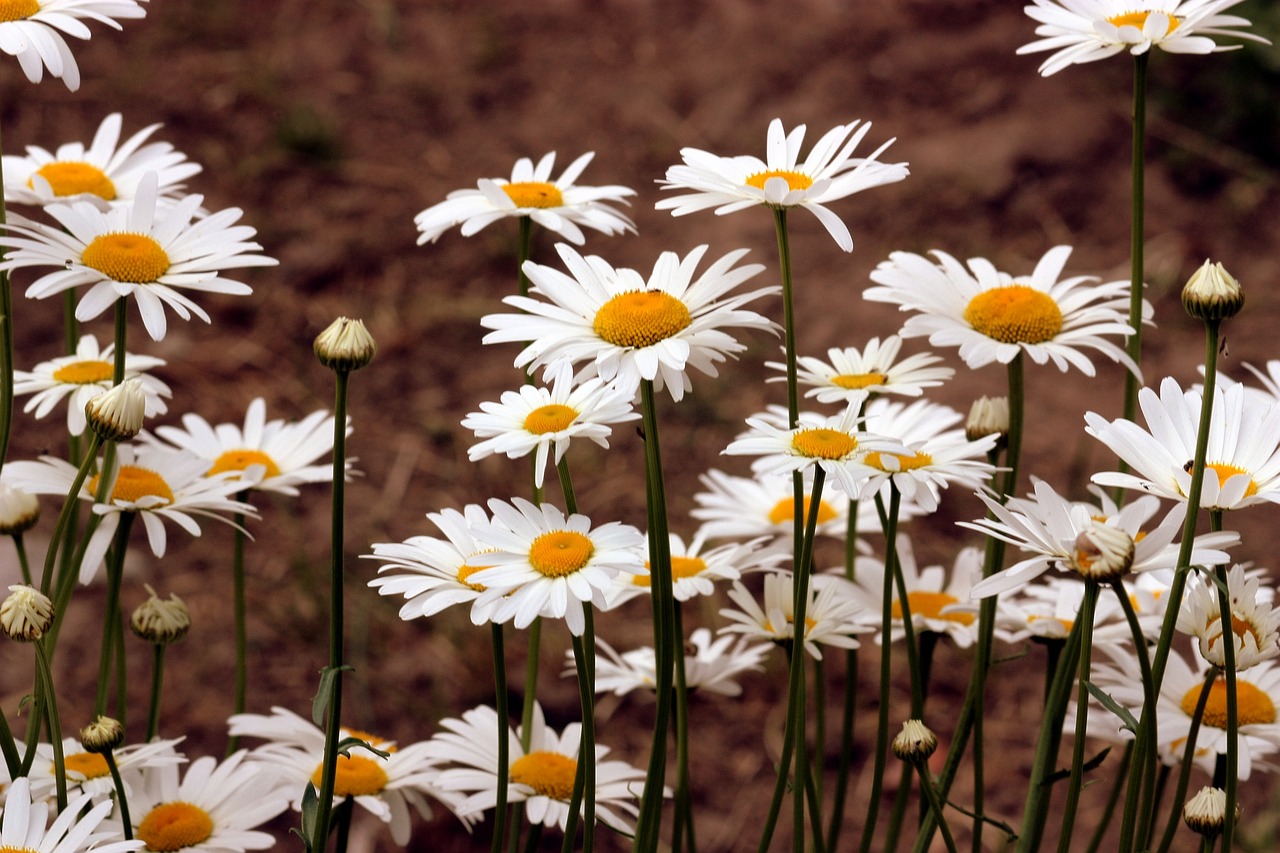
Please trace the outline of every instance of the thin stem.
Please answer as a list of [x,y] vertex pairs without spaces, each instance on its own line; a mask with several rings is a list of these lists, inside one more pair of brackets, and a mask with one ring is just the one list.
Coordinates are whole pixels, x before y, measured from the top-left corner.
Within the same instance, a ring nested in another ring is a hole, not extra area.
[[1126,746],[1123,753],[1101,818],[1097,823],[1085,853],[1096,853],[1100,848],[1104,837],[1113,817],[1127,778],[1133,754],[1133,743],[1131,740]]
[[584,631],[582,637],[574,636],[572,642],[579,689],[582,720],[580,746],[562,853],[571,853],[580,811],[583,819],[583,853],[590,853],[594,847],[594,832],[596,820],[595,801],[595,771],[594,682],[588,664],[588,648],[594,649],[593,607],[588,602],[584,608]]
[[[1145,189],[1145,144],[1147,72],[1149,52],[1134,55],[1134,68],[1131,167],[1131,264],[1129,322],[1132,332],[1127,338],[1127,353],[1135,365],[1141,364],[1144,273]],[[1131,422],[1135,420],[1139,379],[1131,372],[1126,372],[1123,417]]]
[[[848,649],[845,653],[845,680],[841,713],[841,728],[837,775],[833,795],[833,806],[827,832],[827,843],[831,850],[839,849],[838,842],[842,827],[852,761],[857,681],[857,649]],[[852,583],[856,578],[856,549],[858,504],[857,500],[850,500],[849,505],[844,550],[845,577]]]
[[127,300],[122,297],[116,300],[114,304],[114,341],[113,364],[113,386],[119,385],[124,381],[126,353],[127,331]]
[[146,732],[145,742],[149,742],[158,736],[158,728],[162,690],[166,646],[162,643],[154,643],[153,648],[153,661],[148,720]]
[[[677,778],[675,792],[675,815],[672,840],[672,853],[696,853],[696,841],[690,779],[689,752],[689,695],[685,662],[685,654],[675,655],[675,698]],[[682,603],[677,600],[674,608],[675,624],[675,636],[682,645],[684,636]]]
[[529,280],[524,271],[524,264],[530,258],[531,250],[532,220],[531,216],[521,216],[518,221],[519,227],[517,268],[518,272],[518,295],[527,297],[529,290]]
[[352,819],[354,808],[354,798],[348,796],[340,804],[335,815],[336,828],[335,853],[345,853],[348,847]]
[[510,758],[509,717],[505,655],[504,630],[502,623],[491,622],[491,634],[494,663],[495,691],[495,709],[499,722],[499,733],[497,747],[497,763],[495,823],[490,853],[501,853],[504,844],[508,814],[507,801]]
[[[10,276],[8,270],[0,271],[0,470],[2,470],[7,454],[12,424],[14,383],[14,363],[15,357],[13,311]],[[4,199],[0,197],[0,230],[6,225],[7,215]],[[3,186],[3,171],[0,167],[0,186]],[[0,259],[4,258],[4,253],[0,253]]]
[[33,582],[28,558],[24,543],[23,535],[15,532],[12,536],[14,543],[15,549],[19,562],[23,583],[28,586],[34,586]]
[[128,806],[126,789],[123,783],[119,769],[112,750],[108,749],[102,754],[111,774],[116,794],[116,803],[119,810],[121,823],[121,830],[126,841],[131,841],[133,837],[132,825]]
[[119,602],[125,556],[129,534],[137,512],[122,512],[107,561],[107,596],[104,617],[99,669],[94,709],[95,716],[105,716],[113,653],[120,623],[120,609]]
[[948,853],[956,853],[957,848],[944,815],[944,804],[935,787],[926,761],[913,762],[920,777],[921,787],[931,812],[942,835]]
[[1083,775],[1086,756],[1087,724],[1089,704],[1088,684],[1090,673],[1094,617],[1100,588],[1096,581],[1086,580],[1085,593],[1077,619],[1083,626],[1080,645],[1076,724],[1074,738],[1070,780],[1068,785],[1058,849],[1060,853],[1069,853],[1072,835],[1074,830],[1079,796],[1083,786]]
[[54,755],[53,769],[56,785],[57,812],[62,813],[67,808],[67,776],[62,744],[62,737],[55,690],[48,657],[43,643],[35,642],[36,666],[38,677],[43,684],[45,701],[44,705],[46,722]]
[[[1226,694],[1226,732],[1227,740],[1225,789],[1226,797],[1226,806],[1221,845],[1222,853],[1230,853],[1233,847],[1238,791],[1239,759],[1238,702],[1235,643],[1235,633],[1231,630],[1224,630],[1222,634],[1223,666]],[[1214,568],[1219,581],[1217,587],[1220,612],[1220,625],[1230,626],[1234,621],[1227,586],[1227,569],[1223,564]],[[1220,530],[1220,511],[1213,511],[1215,530]]]
[[[233,714],[243,714],[246,709],[247,683],[247,643],[246,588],[244,557],[246,534],[244,527],[247,519],[242,511],[234,515],[233,552],[233,602],[236,664],[233,705]],[[230,735],[225,755],[230,756],[238,749],[239,736]],[[244,502],[248,500],[248,489],[237,494],[237,501]]]
[[[70,488],[50,539],[42,574],[40,590],[48,596],[52,581],[58,547],[65,538],[73,511],[79,499],[79,494],[94,465],[98,448],[101,442],[100,436],[95,432],[89,431],[89,445]],[[62,615],[60,610],[55,615]]]
[[1191,771],[1194,764],[1195,751],[1205,709],[1214,683],[1222,672],[1218,667],[1210,666],[1205,673],[1203,684],[1192,713],[1170,815],[1158,849],[1159,853],[1167,853],[1171,846],[1177,829],[1180,823]]

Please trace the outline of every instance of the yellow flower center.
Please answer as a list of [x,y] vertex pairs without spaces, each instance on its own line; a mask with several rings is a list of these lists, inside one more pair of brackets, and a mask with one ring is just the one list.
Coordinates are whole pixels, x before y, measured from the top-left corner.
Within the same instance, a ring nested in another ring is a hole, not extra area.
[[[160,497],[167,503],[173,503],[175,496],[167,482],[156,472],[137,466],[123,465],[119,470],[109,498],[110,501],[122,500],[128,502],[136,502],[146,496]],[[89,492],[96,495],[101,475],[94,475],[86,486]]]
[[40,853],[32,848],[16,847],[4,845],[0,845],[0,853]]
[[109,776],[109,768],[103,755],[86,752],[66,755],[64,761],[66,774],[69,779],[76,780],[85,780]]
[[[1247,620],[1240,618],[1233,613],[1231,615],[1231,630],[1237,637],[1243,640],[1249,637],[1253,638],[1255,646],[1260,645],[1260,637],[1255,626]],[[1206,628],[1211,629],[1221,618],[1220,614],[1214,614],[1207,621]]]
[[[810,617],[806,617],[805,622],[806,626],[805,633],[805,637],[811,631],[816,624],[816,620]],[[770,620],[766,619],[762,626],[764,630],[769,633],[778,633],[772,624]],[[788,615],[785,617],[787,626],[794,626],[794,615]]]
[[0,0],[0,22],[5,22],[29,18],[40,10],[40,6],[37,0]]
[[[931,465],[933,461],[931,455],[923,452],[916,453],[910,456],[906,456],[895,454],[883,454],[876,452],[869,452],[864,460],[868,465],[890,473],[914,470]],[[884,463],[885,455],[897,460],[897,467],[890,469]]]
[[693,320],[685,303],[662,291],[628,291],[613,297],[598,310],[593,322],[593,330],[603,340],[621,347],[643,348],[674,336],[689,326]]
[[883,385],[887,383],[888,375],[881,373],[860,373],[858,374],[839,374],[831,377],[830,382],[839,387],[850,390],[856,390]]
[[82,263],[102,273],[114,281],[132,283],[152,283],[169,270],[170,262],[168,255],[156,241],[146,235],[130,233],[112,233],[95,237],[85,248],[82,254]]
[[214,824],[209,814],[199,807],[189,803],[177,801],[164,803],[154,808],[142,819],[135,836],[146,843],[148,849],[154,851],[175,851],[194,846],[208,839],[213,834]]
[[[375,795],[383,791],[389,781],[389,777],[381,765],[381,758],[377,760],[360,755],[338,755],[334,787],[334,795],[341,797]],[[312,774],[311,781],[318,788],[322,785],[323,763]]]
[[547,433],[562,431],[568,428],[578,416],[579,412],[571,407],[559,404],[548,404],[535,409],[528,414],[524,420],[523,425],[528,432],[539,435]]
[[1069,633],[1072,629],[1075,621],[1066,619],[1058,619],[1054,617],[1050,617],[1033,614],[1028,617],[1028,623],[1047,619],[1058,622]]
[[[1276,719],[1276,708],[1272,699],[1267,693],[1249,682],[1237,679],[1238,725],[1274,723]],[[1203,724],[1225,730],[1228,726],[1226,680],[1220,676],[1211,686],[1202,720]],[[1193,716],[1201,691],[1201,685],[1188,690],[1179,705],[1188,716]]]
[[567,801],[571,798],[577,766],[577,761],[561,754],[547,751],[533,751],[512,763],[509,774],[511,783],[528,785],[538,794],[560,801]]
[[[1140,30],[1143,29],[1150,14],[1149,10],[1123,13],[1106,19],[1116,27],[1132,26]],[[1169,21],[1165,36],[1173,32],[1180,24],[1180,20],[1172,15],[1168,15]]]
[[502,185],[503,190],[518,208],[550,208],[563,206],[564,202],[561,190],[553,184],[546,182],[515,182]]
[[964,319],[975,330],[988,337],[1003,343],[1039,344],[1052,339],[1061,331],[1063,323],[1061,309],[1055,301],[1045,293],[1028,286],[1015,284],[982,291],[970,301],[963,314]]
[[529,553],[529,562],[536,571],[545,576],[554,578],[566,576],[584,568],[594,553],[594,545],[588,536],[574,531],[553,531],[538,536],[531,545]]
[[375,734],[362,730],[342,726],[341,729],[345,736],[359,739],[382,751],[393,753],[397,751],[398,747],[393,743]]
[[[96,195],[108,201],[114,200],[116,196],[115,186],[102,170],[91,164],[83,162],[52,162],[44,165],[35,173],[47,181],[56,196],[67,196],[85,194]],[[1,10],[19,4],[12,2],[0,6]],[[33,179],[28,179],[28,186],[33,187]],[[3,18],[4,12],[0,10],[0,18]]]
[[52,375],[55,381],[68,384],[93,384],[103,382],[113,378],[113,365],[109,362],[98,360],[87,360],[68,364],[55,370]]
[[[671,568],[673,581],[685,578],[695,577],[707,568],[706,562],[702,559],[697,557],[677,556],[671,556]],[[638,586],[651,587],[651,575],[635,575],[632,582]],[[650,563],[646,560],[645,567],[651,569]]]
[[[957,603],[958,599],[944,592],[920,591],[909,591],[907,599],[912,614],[928,618],[956,622],[967,626],[974,622],[974,616],[969,613],[940,613],[945,607]],[[893,619],[903,619],[901,600],[894,600],[891,606]]]
[[477,592],[484,592],[486,588],[483,584],[476,583],[472,583],[467,580],[470,576],[485,569],[492,568],[492,566],[480,565],[473,566],[465,564],[458,568],[457,575],[457,581]]
[[[769,521],[774,524],[781,524],[794,519],[794,498],[785,498],[777,503],[768,514]],[[818,524],[822,524],[837,517],[837,510],[824,500],[819,503],[817,519]],[[807,495],[803,500],[804,517],[807,518],[811,508],[811,498]]]
[[805,174],[792,170],[767,170],[750,175],[746,179],[746,184],[763,190],[767,181],[771,178],[779,177],[787,181],[789,190],[799,190],[808,189],[813,183],[812,178]]
[[[1248,471],[1238,466],[1228,463],[1217,463],[1211,462],[1206,464],[1206,470],[1212,470],[1217,477],[1220,486],[1233,476],[1242,474],[1249,475]],[[1250,497],[1257,493],[1257,483],[1251,478],[1243,497]]]
[[856,450],[858,440],[842,431],[826,428],[802,429],[794,434],[791,441],[792,449],[798,454],[806,457],[833,460],[843,459]]
[[265,467],[265,478],[281,476],[281,470],[272,458],[261,451],[249,449],[239,449],[224,452],[214,462],[211,468],[207,471],[205,476],[210,476],[229,471],[243,471],[254,465],[260,465]]

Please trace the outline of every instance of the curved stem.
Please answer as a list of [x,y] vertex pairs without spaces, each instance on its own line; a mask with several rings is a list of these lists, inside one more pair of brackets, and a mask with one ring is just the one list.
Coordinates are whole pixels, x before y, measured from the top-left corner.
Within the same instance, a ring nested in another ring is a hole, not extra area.
[[[55,691],[49,662],[44,644],[35,642],[36,665],[38,676],[43,684],[45,700],[44,706],[47,726],[54,755],[53,769],[56,785],[57,808],[59,813],[65,811],[67,804],[67,778],[60,722]],[[40,727],[36,722],[35,727]]]
[[941,833],[948,853],[956,853],[957,848],[944,815],[944,805],[935,787],[926,760],[914,763],[920,777],[922,791]]
[[[857,649],[848,649],[845,653],[845,680],[841,713],[841,727],[837,774],[833,794],[832,812],[827,831],[827,842],[830,850],[839,849],[838,842],[842,827],[847,794],[853,747],[857,681]],[[856,580],[856,553],[858,502],[850,499],[849,504],[844,550],[845,578],[851,582]]]
[[[0,271],[0,472],[6,460],[12,425],[14,385],[14,361],[15,357],[14,338],[13,309],[10,274],[6,271]],[[0,197],[0,230],[6,225],[7,213],[4,200]],[[0,186],[3,186],[3,171],[0,167]],[[0,252],[0,260],[7,253]]]
[[121,514],[107,562],[107,596],[104,617],[99,669],[94,709],[96,716],[105,716],[108,690],[111,680],[112,657],[120,623],[120,613],[119,598],[121,589],[124,559],[129,535],[136,513],[125,512]]
[[583,636],[571,638],[579,687],[582,721],[580,746],[563,845],[562,853],[571,853],[580,811],[583,819],[583,853],[590,853],[594,847],[594,832],[596,821],[595,795],[596,791],[595,774],[594,682],[588,663],[589,651],[594,651],[593,607],[588,602],[584,609],[585,626]]
[[148,720],[145,741],[149,743],[158,736],[158,729],[160,706],[161,701],[166,647],[164,643],[155,643],[153,647],[153,661]]
[[1177,829],[1181,822],[1182,813],[1191,771],[1194,765],[1195,752],[1199,732],[1212,687],[1222,671],[1218,668],[1211,665],[1206,671],[1202,686],[1192,713],[1169,818],[1158,849],[1158,853],[1167,853],[1171,846]]
[[112,750],[108,749],[102,754],[111,774],[116,794],[116,802],[121,823],[121,830],[126,841],[131,841],[133,837],[133,830],[128,806],[126,789],[122,780],[120,772]]
[[[89,431],[89,444],[63,505],[51,536],[42,573],[40,590],[48,596],[52,582],[58,547],[64,541],[74,509],[79,499],[79,494],[95,463],[97,451],[101,441],[100,436],[95,432]],[[55,619],[62,614],[60,610],[55,613]],[[74,566],[71,571],[77,571],[79,566]]]

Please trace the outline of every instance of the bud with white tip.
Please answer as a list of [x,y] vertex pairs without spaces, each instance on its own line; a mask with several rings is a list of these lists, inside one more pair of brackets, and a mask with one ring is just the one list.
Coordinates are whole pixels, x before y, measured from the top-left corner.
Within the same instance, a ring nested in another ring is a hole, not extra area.
[[123,441],[131,439],[141,431],[145,412],[146,402],[140,378],[132,378],[89,400],[85,405],[85,414],[90,427],[105,441]]
[[364,367],[371,361],[376,353],[376,343],[361,320],[339,317],[314,340],[313,350],[320,363],[334,371],[347,372]]

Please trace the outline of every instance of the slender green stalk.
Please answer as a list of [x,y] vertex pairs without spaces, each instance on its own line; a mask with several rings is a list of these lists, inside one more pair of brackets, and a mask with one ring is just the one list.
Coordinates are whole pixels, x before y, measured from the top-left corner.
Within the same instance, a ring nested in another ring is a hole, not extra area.
[[495,692],[495,709],[499,722],[499,731],[497,747],[497,766],[495,816],[494,832],[491,847],[491,853],[501,853],[506,833],[508,814],[507,802],[510,759],[510,740],[507,734],[509,727],[509,708],[505,656],[504,628],[501,623],[491,622],[491,633],[494,662]]
[[[848,649],[845,653],[845,680],[841,713],[841,727],[837,774],[833,794],[832,812],[826,836],[829,848],[833,850],[839,849],[839,837],[842,827],[852,761],[857,681],[857,649]],[[846,579],[852,582],[856,580],[856,552],[858,505],[857,500],[850,500],[849,505],[844,550],[844,572]]]
[[[246,518],[244,512],[237,512],[234,517],[233,552],[233,603],[236,663],[233,705],[233,714],[243,714],[246,709],[247,683],[247,630],[246,607],[246,584],[244,558],[245,542],[247,534],[244,528]],[[230,756],[238,749],[239,739],[238,735],[230,735],[225,755]],[[238,493],[236,500],[246,502],[248,498],[248,489]]]
[[523,297],[528,295],[530,285],[529,280],[524,271],[524,264],[530,257],[531,252],[532,218],[528,216],[523,216],[519,218],[519,230],[517,258],[518,284],[518,294]]
[[536,617],[530,625],[528,633],[528,643],[524,687],[524,698],[522,709],[520,742],[523,750],[527,753],[531,743],[533,710],[536,700],[539,671],[540,641],[542,626],[542,617]]
[[1133,754],[1133,744],[1131,740],[1126,746],[1122,755],[1102,816],[1097,822],[1085,853],[1096,853],[1100,848],[1104,837],[1113,817],[1127,778]]
[[129,536],[136,512],[125,512],[120,514],[120,518],[107,561],[107,596],[104,617],[99,669],[94,709],[95,716],[106,716],[106,705],[115,643],[120,625],[120,608],[119,601],[123,571],[123,565]]
[[[40,590],[48,596],[52,583],[58,547],[66,537],[73,511],[79,500],[79,494],[96,460],[97,451],[101,441],[100,436],[95,432],[89,430],[89,445],[73,481],[54,528],[47,551],[41,579]],[[61,611],[56,611],[55,620],[56,625],[56,617],[61,615]]]
[[121,830],[126,841],[131,841],[133,837],[132,825],[127,800],[127,792],[122,780],[120,772],[112,750],[108,748],[102,755],[108,767],[113,780],[113,784],[116,792],[116,802],[121,823]]
[[[6,271],[0,271],[0,470],[2,470],[7,454],[12,424],[14,383],[14,362],[15,358],[13,312],[10,274]],[[0,197],[0,230],[6,225],[7,215],[4,199]],[[3,186],[3,172],[0,168],[0,186]]]
[[[689,694],[685,661],[685,654],[675,654],[675,709],[677,776],[675,791],[675,808],[671,849],[673,853],[696,853],[696,841],[689,761]],[[674,607],[675,627],[675,636],[682,645],[684,636],[682,603],[677,600]]]
[[158,736],[158,729],[164,670],[166,644],[156,642],[153,646],[153,658],[152,675],[150,691],[148,720],[145,741],[149,743]]
[[1086,579],[1084,596],[1077,620],[1082,626],[1079,656],[1079,667],[1076,721],[1070,779],[1067,790],[1058,848],[1059,853],[1069,853],[1075,823],[1080,791],[1083,787],[1089,696],[1087,685],[1090,676],[1093,630],[1099,587],[1096,581]]
[[[1127,353],[1135,364],[1141,365],[1143,292],[1145,280],[1144,263],[1146,92],[1149,51],[1134,56],[1131,172],[1131,264],[1129,324],[1133,331],[1127,338]],[[1123,417],[1131,421],[1136,419],[1139,379],[1131,372],[1126,372]]]
[[345,853],[348,847],[352,819],[354,808],[354,798],[348,797],[341,803],[336,811],[334,818],[336,824],[335,853]]
[[588,602],[584,608],[585,627],[582,637],[573,636],[572,643],[579,688],[582,720],[580,749],[576,769],[574,787],[570,802],[568,819],[561,853],[569,853],[573,850],[577,822],[581,811],[583,823],[582,851],[589,853],[594,849],[594,831],[596,822],[595,799],[595,772],[594,681],[588,665],[588,649],[594,649],[593,609]]
[[1181,823],[1182,812],[1188,788],[1191,771],[1194,765],[1195,751],[1198,740],[1198,735],[1212,687],[1222,671],[1218,667],[1210,666],[1206,671],[1202,687],[1192,714],[1172,803],[1170,816],[1158,848],[1158,853],[1167,853],[1171,846],[1178,827]]
[[[794,732],[797,722],[789,715],[785,719],[778,766],[778,773],[769,808],[764,823],[762,837],[757,849],[758,853],[767,853],[780,815],[782,800],[787,789],[787,775],[786,768],[790,767],[795,740]],[[789,669],[791,660],[795,653],[795,644],[792,640],[782,643]]]
[[[1222,853],[1230,853],[1233,847],[1238,795],[1239,755],[1239,729],[1237,679],[1233,629],[1229,627],[1222,631],[1227,720],[1226,725],[1227,742],[1225,790],[1226,806],[1221,845]],[[1220,611],[1220,626],[1232,626],[1234,620],[1227,588],[1227,566],[1219,565],[1215,570],[1219,582],[1217,586]],[[1214,511],[1215,529],[1220,529],[1220,511]]]
[[24,543],[23,536],[20,532],[12,534],[16,553],[19,561],[21,574],[23,579],[23,583],[28,586],[34,586],[31,573],[29,562]]
[[948,853],[956,853],[957,848],[944,815],[944,804],[936,789],[926,760],[913,762],[920,777],[922,791],[941,834]]
[[[45,720],[54,754],[53,769],[56,787],[57,810],[60,814],[67,808],[67,776],[62,744],[62,737],[55,690],[49,661],[44,644],[40,642],[34,643],[38,677],[44,687],[45,713]],[[35,722],[34,727],[38,728],[39,724]]]

